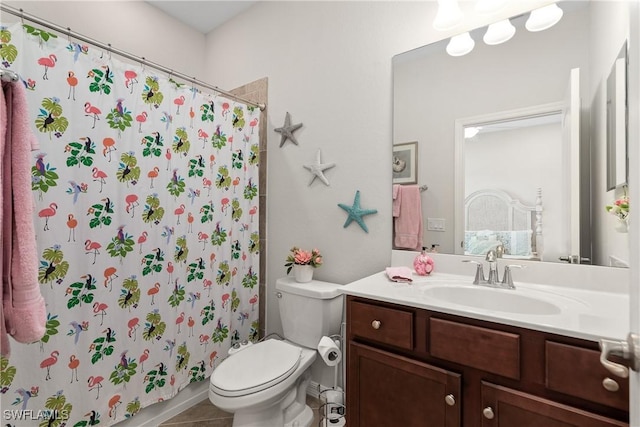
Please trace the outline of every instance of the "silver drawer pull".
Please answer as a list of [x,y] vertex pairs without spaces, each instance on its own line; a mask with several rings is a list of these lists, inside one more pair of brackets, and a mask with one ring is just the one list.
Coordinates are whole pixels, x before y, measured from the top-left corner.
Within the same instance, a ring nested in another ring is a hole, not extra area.
[[494,413],[492,408],[491,407],[487,407],[483,409],[483,416],[488,419],[493,419],[494,417]]
[[454,406],[456,402],[454,396],[451,394],[447,394],[449,395],[445,396],[445,400],[446,404],[450,406]]
[[371,323],[372,328],[378,330],[381,326],[381,321],[377,320],[373,320]]
[[619,389],[619,384],[614,380],[608,377],[602,381],[602,383],[603,387],[608,391],[613,392],[617,392]]

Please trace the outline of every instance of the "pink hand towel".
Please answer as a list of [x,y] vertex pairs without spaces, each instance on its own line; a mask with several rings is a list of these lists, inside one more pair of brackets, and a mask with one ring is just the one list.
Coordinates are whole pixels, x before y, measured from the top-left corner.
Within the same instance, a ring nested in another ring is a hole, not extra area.
[[394,214],[396,207],[396,199],[399,206],[399,215],[394,215],[394,230],[395,234],[394,243],[395,247],[406,249],[421,250],[423,243],[423,223],[421,203],[421,194],[418,185],[404,185],[398,187],[398,194],[394,203]]
[[392,207],[392,214],[394,218],[398,217],[400,214],[401,200],[400,193],[400,189],[401,185],[397,184],[394,184],[392,188],[392,196],[393,200]]
[[395,282],[412,282],[412,270],[407,267],[386,267],[385,271],[389,279]]

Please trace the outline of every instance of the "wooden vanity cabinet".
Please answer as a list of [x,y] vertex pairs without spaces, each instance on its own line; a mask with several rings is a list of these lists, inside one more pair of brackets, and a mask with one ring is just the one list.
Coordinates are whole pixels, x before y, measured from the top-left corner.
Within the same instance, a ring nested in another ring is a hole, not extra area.
[[482,398],[483,404],[482,427],[498,427],[502,426],[535,427],[627,427],[627,423],[602,416],[570,406],[562,404],[530,394],[489,383],[482,381]]
[[351,296],[347,296],[347,354],[346,409],[347,425],[365,427],[437,427],[441,426],[488,427],[596,427],[628,426],[628,380],[612,377],[600,363],[597,343],[526,329]]
[[349,348],[349,369],[354,380],[350,382],[349,386],[358,398],[349,400],[349,416],[347,425],[362,426],[388,426],[417,427],[431,426],[456,427],[461,426],[460,419],[460,375],[405,357],[357,343],[350,343]]

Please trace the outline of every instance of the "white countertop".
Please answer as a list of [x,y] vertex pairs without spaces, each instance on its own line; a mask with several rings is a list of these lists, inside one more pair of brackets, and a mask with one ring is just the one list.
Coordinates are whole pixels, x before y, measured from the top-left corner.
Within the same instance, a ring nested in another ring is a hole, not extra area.
[[[578,289],[578,288],[515,282],[516,290],[496,289],[478,285],[472,285],[473,277],[469,276],[435,272],[428,276],[419,276],[413,272],[413,284],[391,282],[383,271],[340,287],[343,294],[363,297],[381,301],[466,317],[573,337],[597,342],[602,338],[625,340],[629,326],[629,296],[625,293]],[[534,298],[539,301],[550,303],[560,308],[559,313],[549,314],[527,314],[506,311],[512,307],[505,307],[505,311],[484,309],[438,299],[429,296],[429,287],[461,286],[468,287],[477,287],[486,288],[490,292],[506,292]]]

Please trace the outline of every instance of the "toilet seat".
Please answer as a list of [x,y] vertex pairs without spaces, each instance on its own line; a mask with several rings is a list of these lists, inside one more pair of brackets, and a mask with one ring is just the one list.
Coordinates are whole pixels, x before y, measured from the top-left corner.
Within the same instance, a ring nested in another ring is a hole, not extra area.
[[284,380],[294,372],[300,363],[302,349],[284,341],[269,339],[238,352],[224,360],[212,373],[210,381],[211,387],[214,392],[222,396],[232,397],[248,395],[268,388]]

